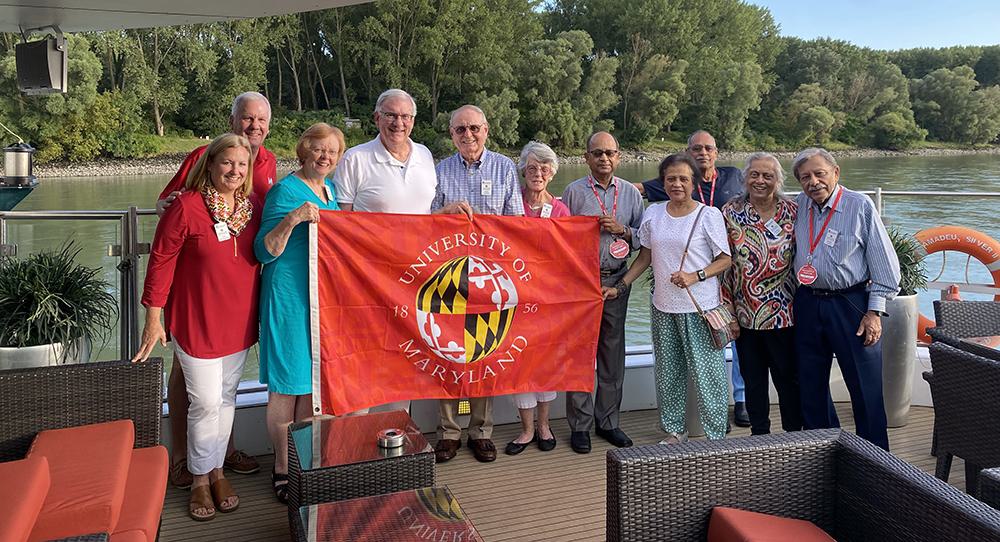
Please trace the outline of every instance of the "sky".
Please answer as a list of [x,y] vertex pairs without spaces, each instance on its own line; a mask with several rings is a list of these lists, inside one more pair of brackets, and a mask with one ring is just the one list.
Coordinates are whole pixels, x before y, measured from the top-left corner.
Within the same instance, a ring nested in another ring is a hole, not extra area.
[[829,37],[876,49],[893,50],[920,47],[945,47],[955,45],[1000,45],[1000,0],[813,0],[746,0],[752,4],[767,7],[780,27],[782,36],[793,36],[805,39]]

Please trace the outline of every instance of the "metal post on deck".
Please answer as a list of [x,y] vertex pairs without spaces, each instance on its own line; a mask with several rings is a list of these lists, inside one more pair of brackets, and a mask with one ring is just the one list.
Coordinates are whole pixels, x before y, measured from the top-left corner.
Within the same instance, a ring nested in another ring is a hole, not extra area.
[[121,219],[122,232],[121,247],[121,260],[118,266],[121,281],[120,302],[120,355],[126,359],[138,350],[139,333],[138,328],[138,300],[137,285],[139,244],[137,240],[138,234],[138,218],[137,207],[131,205]]
[[880,217],[884,217],[884,205],[881,186],[876,186],[874,196],[874,202],[876,206],[877,211]]

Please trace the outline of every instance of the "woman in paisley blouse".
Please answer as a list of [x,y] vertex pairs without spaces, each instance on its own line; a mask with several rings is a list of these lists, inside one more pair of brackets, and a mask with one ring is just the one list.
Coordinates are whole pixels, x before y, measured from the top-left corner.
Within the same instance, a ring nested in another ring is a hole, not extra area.
[[749,156],[743,171],[744,193],[726,204],[722,210],[732,251],[732,265],[723,279],[723,300],[733,306],[738,321],[732,325],[738,334],[736,342],[742,376],[746,384],[746,405],[750,418],[752,435],[770,433],[768,371],[778,392],[782,428],[786,431],[800,430],[803,426],[796,366],[792,309],[795,286],[792,267],[795,251],[793,227],[797,211],[796,203],[782,193],[784,174],[779,161],[769,153],[759,152]]

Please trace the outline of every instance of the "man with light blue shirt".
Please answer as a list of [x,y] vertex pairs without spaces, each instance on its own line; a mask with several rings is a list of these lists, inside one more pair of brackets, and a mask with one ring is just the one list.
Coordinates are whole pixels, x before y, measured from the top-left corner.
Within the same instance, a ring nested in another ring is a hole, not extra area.
[[868,197],[839,185],[840,169],[832,155],[823,149],[809,147],[794,158],[792,171],[804,191],[797,196],[798,212],[795,224],[796,250],[794,268],[799,284],[793,304],[802,406],[805,429],[840,427],[828,387],[834,353],[850,394],[858,435],[887,450],[889,446],[882,391],[881,317],[885,315],[886,301],[898,294],[900,275],[899,262],[875,206]]
[[[440,162],[436,168],[438,182],[436,192],[431,206],[432,212],[465,214],[471,218],[475,214],[523,216],[524,212],[516,167],[510,158],[486,149],[485,145],[490,129],[483,110],[473,105],[464,105],[450,114],[449,131],[458,152]],[[493,426],[493,397],[470,398],[470,418],[468,430],[468,445],[476,459],[482,462],[495,461],[496,449],[491,439]],[[435,450],[436,462],[442,462],[453,459],[461,445],[461,427],[457,421],[459,400],[440,400],[438,438]]]

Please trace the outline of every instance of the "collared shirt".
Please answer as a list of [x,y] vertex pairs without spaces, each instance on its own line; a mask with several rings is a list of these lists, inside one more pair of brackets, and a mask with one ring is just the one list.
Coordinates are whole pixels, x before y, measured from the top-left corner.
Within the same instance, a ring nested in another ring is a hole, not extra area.
[[[809,256],[809,208],[813,211],[813,235],[818,236],[828,216],[833,212],[832,218],[813,252],[811,264],[816,268],[817,279],[809,286],[816,289],[839,290],[870,281],[868,310],[885,311],[886,302],[899,292],[900,270],[898,260],[885,228],[872,201],[866,196],[838,185],[822,208],[803,192],[795,198],[799,209],[794,229],[796,238],[796,254],[794,260],[794,269],[796,273],[807,263]],[[830,211],[839,191],[844,193],[835,211]]]
[[435,196],[430,209],[435,211],[451,203],[466,201],[472,206],[474,213],[511,216],[524,216],[523,205],[516,167],[511,159],[498,153],[484,149],[479,160],[469,163],[457,153],[441,161],[436,168],[438,182]]
[[734,306],[737,319],[743,328],[757,330],[770,330],[793,326],[792,305],[796,284],[792,271],[792,266],[795,250],[794,226],[797,213],[797,204],[789,199],[778,199],[771,229],[763,221],[749,201],[735,199],[726,204],[722,210],[732,252],[732,266],[726,271],[722,284],[723,301]]
[[[630,183],[615,176],[606,189],[598,183],[591,181],[589,177],[584,177],[569,184],[562,194],[562,200],[573,215],[596,216],[603,216],[601,201],[609,214],[614,210],[616,192],[618,196],[617,211],[615,215],[616,221],[631,230],[631,247],[634,251],[640,247],[637,230],[641,224],[644,208],[641,193]],[[609,248],[615,237],[602,229],[600,233],[600,265],[602,271],[617,271],[624,267],[626,259],[617,259],[610,255]],[[597,195],[593,194],[596,189]]]
[[[714,193],[713,198],[712,182],[701,179],[697,182],[691,196],[693,200],[721,209],[729,201],[743,192],[742,172],[739,168],[724,166],[717,166]],[[652,179],[642,183],[649,203],[669,200],[669,196],[664,191],[662,179]]]
[[429,214],[437,183],[432,154],[426,147],[410,140],[411,152],[406,162],[402,162],[391,155],[378,136],[371,141],[354,147],[347,151],[333,175],[339,205],[350,204],[355,211],[413,214]]

